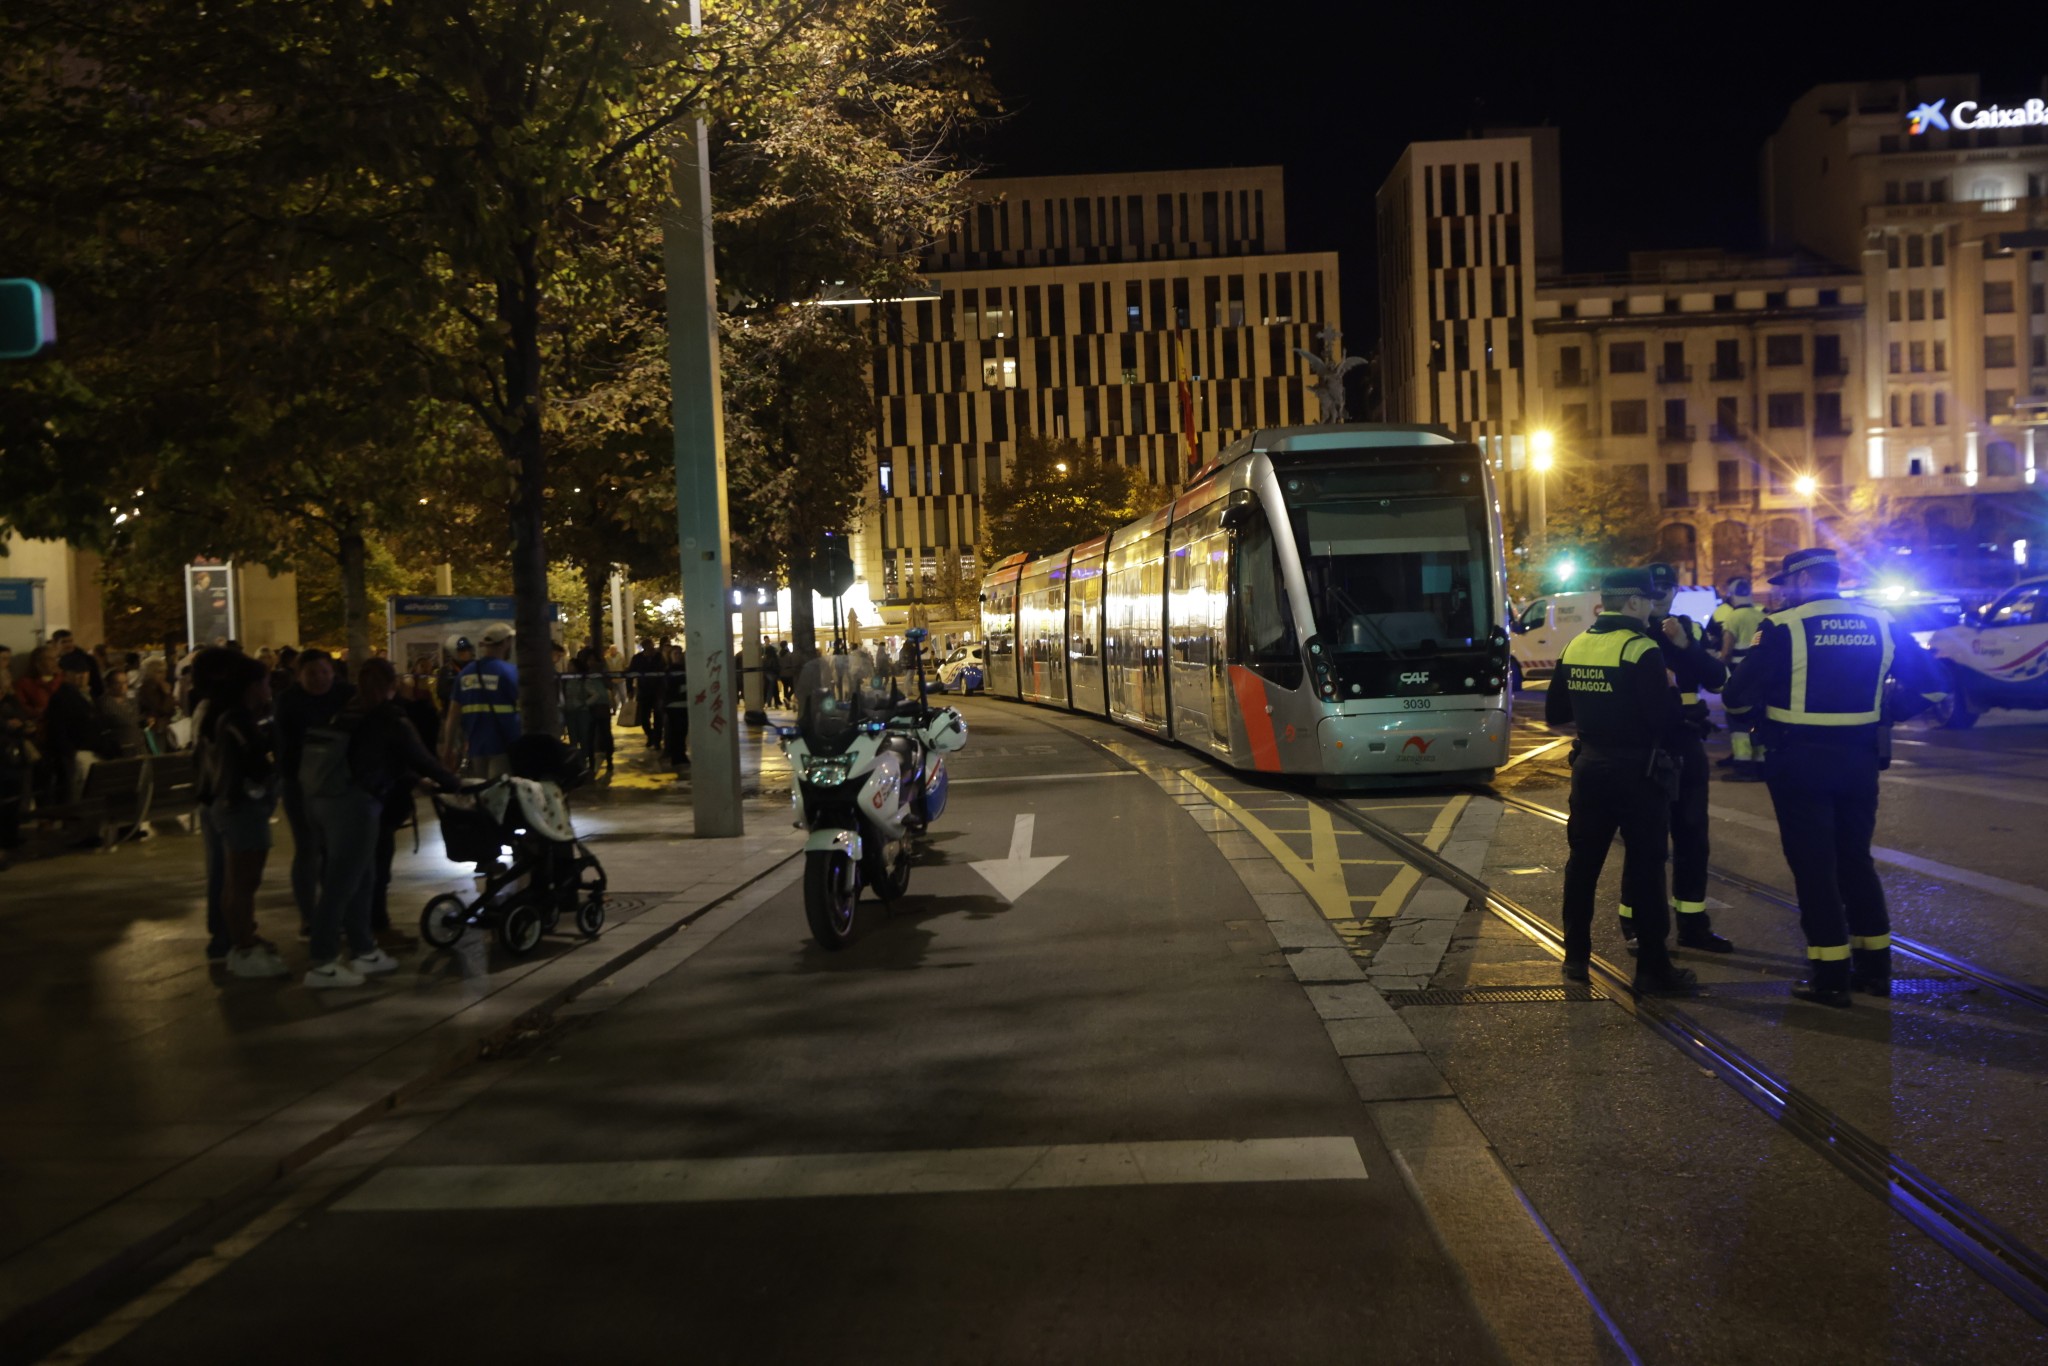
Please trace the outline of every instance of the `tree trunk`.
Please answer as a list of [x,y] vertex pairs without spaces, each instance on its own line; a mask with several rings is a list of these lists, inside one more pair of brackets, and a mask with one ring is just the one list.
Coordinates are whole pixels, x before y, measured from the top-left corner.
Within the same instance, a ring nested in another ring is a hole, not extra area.
[[519,697],[522,726],[526,734],[560,735],[560,708],[552,662],[544,523],[546,499],[541,401],[540,298],[535,239],[527,235],[516,246],[517,276],[497,283],[497,315],[506,328],[504,391],[508,409],[500,443],[511,467],[513,490],[508,504],[516,630],[515,657],[520,677]]
[[604,647],[604,612],[609,593],[610,565],[592,561],[584,566],[589,643],[601,652]]
[[338,536],[337,556],[341,575],[342,601],[348,660],[351,670],[358,670],[370,656],[367,615],[367,551],[365,538],[358,524],[350,521]]
[[812,569],[809,551],[792,548],[788,554],[790,605],[788,632],[793,648],[800,654],[816,643],[814,601],[811,587]]

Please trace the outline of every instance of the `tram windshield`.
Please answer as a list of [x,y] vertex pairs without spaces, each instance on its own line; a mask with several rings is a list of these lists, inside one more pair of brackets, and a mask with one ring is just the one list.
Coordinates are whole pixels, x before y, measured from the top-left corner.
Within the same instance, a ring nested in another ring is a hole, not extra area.
[[[1319,638],[1336,653],[1404,660],[1485,645],[1490,625],[1488,538],[1485,506],[1469,473],[1473,493],[1435,494],[1427,486],[1447,484],[1439,469],[1422,480],[1410,469],[1311,473],[1281,479]],[[1391,496],[1369,496],[1374,484],[1400,488]]]

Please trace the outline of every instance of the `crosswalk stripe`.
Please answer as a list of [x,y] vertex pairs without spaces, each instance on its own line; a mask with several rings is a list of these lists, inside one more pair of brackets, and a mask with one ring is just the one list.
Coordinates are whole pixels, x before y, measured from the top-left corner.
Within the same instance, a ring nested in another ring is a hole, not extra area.
[[889,1152],[544,1164],[388,1167],[333,1207],[341,1212],[411,1212],[684,1203],[1037,1190],[1091,1187],[1365,1180],[1367,1174],[1355,1141],[1348,1136],[1244,1140],[1194,1140]]

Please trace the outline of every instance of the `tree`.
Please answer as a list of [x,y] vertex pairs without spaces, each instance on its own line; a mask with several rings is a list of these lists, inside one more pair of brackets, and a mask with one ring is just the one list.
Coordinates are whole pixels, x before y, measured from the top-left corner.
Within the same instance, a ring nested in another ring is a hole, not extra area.
[[1008,478],[997,488],[984,493],[982,501],[988,556],[993,561],[1020,552],[1039,556],[1104,533],[1159,505],[1170,494],[1151,485],[1130,467],[1104,460],[1097,451],[1076,440],[1025,433],[1019,439],[1015,462]]
[[1656,542],[1656,519],[1647,491],[1637,482],[1600,471],[1573,471],[1553,481],[1546,525],[1541,529],[1543,540],[1553,559],[1561,552],[1572,551],[1581,567],[1633,565],[1647,558]]

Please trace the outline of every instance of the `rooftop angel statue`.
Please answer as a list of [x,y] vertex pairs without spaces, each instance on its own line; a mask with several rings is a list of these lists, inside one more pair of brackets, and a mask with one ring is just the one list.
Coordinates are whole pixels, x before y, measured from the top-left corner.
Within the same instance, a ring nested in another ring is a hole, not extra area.
[[1348,418],[1343,379],[1352,369],[1367,362],[1363,356],[1343,356],[1340,330],[1325,326],[1318,329],[1316,335],[1325,348],[1325,354],[1321,355],[1304,348],[1294,348],[1318,381],[1310,387],[1319,403],[1319,423],[1344,423]]

